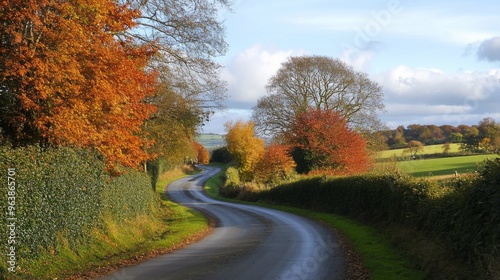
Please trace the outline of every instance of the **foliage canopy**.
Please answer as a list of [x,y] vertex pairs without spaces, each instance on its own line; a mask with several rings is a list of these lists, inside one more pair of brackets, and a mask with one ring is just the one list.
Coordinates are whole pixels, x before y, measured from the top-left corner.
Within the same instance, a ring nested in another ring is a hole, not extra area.
[[253,174],[256,165],[259,161],[263,154],[265,149],[264,140],[256,137],[255,135],[253,122],[249,121],[249,122],[238,121],[234,123],[230,122],[226,123],[227,135],[226,134],[227,149],[232,154],[238,165],[241,176],[243,180],[249,180],[253,179]]
[[143,102],[146,97],[152,94],[155,88],[156,73],[145,69],[150,57],[157,51],[152,45],[137,45],[125,32],[134,26],[139,13],[113,1],[105,0],[73,1],[45,1],[2,1],[0,5],[0,35],[0,57],[0,96],[2,100],[0,108],[0,126],[4,135],[15,145],[38,143],[45,145],[70,145],[95,148],[111,162],[134,167],[149,157],[143,148],[148,145],[148,141],[140,135],[140,126],[154,111],[154,107]]
[[356,71],[340,60],[324,56],[299,56],[289,58],[269,81],[267,88],[269,95],[260,98],[257,105],[254,109],[253,119],[259,132],[263,134],[276,137],[285,134],[291,127],[297,115],[306,111],[310,107],[320,110],[334,110],[353,127],[364,130],[368,129],[379,128],[380,124],[376,115],[377,112],[384,109],[382,88],[376,83],[370,80],[366,74]]
[[294,146],[293,155],[299,173],[307,173],[314,170],[324,172],[330,172],[336,174],[351,174],[368,171],[370,165],[370,161],[366,147],[366,142],[359,134],[348,127],[345,121],[338,113],[331,110],[323,110],[311,108],[307,111],[298,115],[286,137],[290,145]]

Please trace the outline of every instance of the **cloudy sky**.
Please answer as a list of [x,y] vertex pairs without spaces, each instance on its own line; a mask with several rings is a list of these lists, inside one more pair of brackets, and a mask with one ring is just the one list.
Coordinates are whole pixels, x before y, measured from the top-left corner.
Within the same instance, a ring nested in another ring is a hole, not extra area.
[[413,0],[357,0],[347,1],[325,0],[235,0],[233,11],[221,13],[225,25],[229,50],[226,55],[217,59],[224,67],[222,78],[228,82],[228,92],[227,109],[214,115],[211,122],[205,125],[203,132],[212,133],[224,133],[224,123],[229,120],[248,120],[258,99],[266,94],[265,86],[268,80],[290,55],[324,55],[341,59],[359,71],[365,72],[383,87],[387,112],[379,116],[391,128],[401,125],[417,124],[475,124],[488,115],[500,122],[500,2],[493,0],[472,1],[468,0],[443,1]]

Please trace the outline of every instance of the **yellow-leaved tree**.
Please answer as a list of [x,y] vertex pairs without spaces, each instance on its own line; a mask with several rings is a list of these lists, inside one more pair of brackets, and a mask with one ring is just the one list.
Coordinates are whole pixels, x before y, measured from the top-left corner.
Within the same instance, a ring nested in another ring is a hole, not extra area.
[[264,153],[265,149],[265,145],[264,140],[255,136],[254,128],[254,124],[252,121],[246,122],[240,120],[235,123],[229,122],[225,124],[227,133],[226,137],[227,147],[229,151],[237,162],[240,176],[243,180],[252,180],[254,171],[257,164]]

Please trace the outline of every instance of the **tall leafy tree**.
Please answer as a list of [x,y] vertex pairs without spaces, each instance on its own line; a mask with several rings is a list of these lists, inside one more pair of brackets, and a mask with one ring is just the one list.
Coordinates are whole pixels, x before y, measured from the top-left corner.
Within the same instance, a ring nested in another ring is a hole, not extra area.
[[81,0],[67,1],[45,0],[10,0],[0,2],[0,100],[0,126],[4,135],[15,145],[38,143],[45,145],[70,145],[93,148],[101,152],[111,165],[118,163],[128,166],[137,166],[149,156],[144,150],[148,143],[141,135],[141,125],[154,111],[154,106],[142,102],[155,91],[156,71],[146,71],[149,60],[157,51],[154,44],[140,45],[126,34],[135,26],[135,20],[140,16],[140,12],[111,0]]
[[332,110],[338,112],[339,116],[352,126],[360,130],[380,129],[380,123],[376,115],[378,111],[384,109],[382,88],[375,82],[371,81],[366,74],[354,70],[340,60],[324,56],[301,56],[289,58],[269,81],[267,88],[269,95],[260,98],[257,105],[254,109],[253,119],[259,131],[264,134],[274,136],[282,134],[291,128],[296,116],[306,111],[311,107],[317,110]]
[[336,112],[332,110],[322,110],[315,108],[310,109],[298,115],[286,136],[292,146],[294,146],[293,157],[297,165],[297,171],[300,173],[307,173],[311,171],[332,173],[337,174],[353,174],[367,171],[370,166],[370,161],[366,147],[366,141],[362,138],[360,134],[349,128],[345,120]]
[[154,97],[148,99],[149,103],[158,107],[158,111],[146,122],[145,127],[154,143],[150,150],[173,167],[182,162],[184,158],[190,155],[192,148],[191,144],[197,131],[210,117],[213,112],[223,108],[226,97],[226,83],[219,78],[221,66],[214,61],[215,57],[222,55],[226,52],[227,48],[223,23],[219,16],[220,11],[231,8],[230,0],[119,0],[138,10],[140,14],[136,21],[138,27],[127,31],[128,35],[141,44],[152,44],[158,47],[158,52],[150,62],[149,66],[159,72],[158,80],[160,84],[155,93]]
[[238,121],[234,123],[230,122],[226,123],[226,128],[227,132],[226,139],[228,151],[230,152],[238,164],[240,175],[243,180],[249,180],[253,179],[254,172],[257,164],[264,153],[265,146],[264,140],[255,136],[254,125],[252,121],[246,122]]
[[147,149],[150,153],[155,155],[159,159],[165,161],[170,166],[175,166],[184,163],[186,157],[190,157],[193,153],[193,148],[192,143],[196,133],[197,128],[203,120],[200,117],[199,109],[196,105],[189,102],[178,93],[169,88],[164,84],[160,84],[157,89],[154,96],[148,98],[148,101],[156,106],[157,110],[145,123],[143,128],[147,133],[147,137],[154,143]]
[[465,133],[463,136],[461,146],[460,144],[460,149],[464,151],[471,152],[477,152],[479,148],[479,144],[481,140],[480,135],[480,133],[477,127],[473,126],[472,127],[468,127],[464,129]]

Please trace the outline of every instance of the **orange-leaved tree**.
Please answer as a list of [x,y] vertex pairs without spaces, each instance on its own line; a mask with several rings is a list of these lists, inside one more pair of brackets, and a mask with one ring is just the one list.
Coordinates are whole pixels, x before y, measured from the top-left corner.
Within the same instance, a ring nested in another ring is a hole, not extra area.
[[293,157],[297,164],[297,171],[301,173],[307,173],[311,171],[318,172],[323,172],[335,174],[353,174],[367,171],[370,166],[370,161],[366,146],[366,141],[356,132],[350,129],[343,118],[336,112],[332,110],[310,109],[298,115],[293,124],[291,130],[287,133],[287,138],[291,145],[295,147],[292,153]]
[[292,157],[290,153],[290,147],[276,143],[274,143],[266,147],[264,154],[258,162],[256,166],[255,172],[255,176],[258,180],[263,182],[270,183],[277,182],[287,177],[295,170],[296,164]]
[[255,136],[254,127],[254,123],[250,121],[246,123],[240,120],[235,123],[229,122],[225,124],[227,132],[226,139],[228,150],[237,162],[240,176],[243,180],[249,180],[253,179],[253,173],[257,164],[264,153],[264,140]]
[[81,0],[67,1],[45,0],[10,0],[0,2],[0,99],[0,126],[3,135],[16,146],[37,143],[43,146],[69,145],[96,149],[105,156],[110,166],[118,163],[135,167],[148,158],[148,154],[143,149],[149,144],[144,138],[140,128],[145,119],[156,109],[144,103],[144,99],[154,91],[156,74],[145,70],[149,59],[156,51],[152,44],[139,46],[125,33],[135,25],[134,20],[140,16],[139,12],[112,0]]
[[210,157],[208,152],[206,148],[198,142],[194,140],[193,144],[193,148],[195,149],[197,156],[197,162],[201,164],[208,164],[209,162]]

